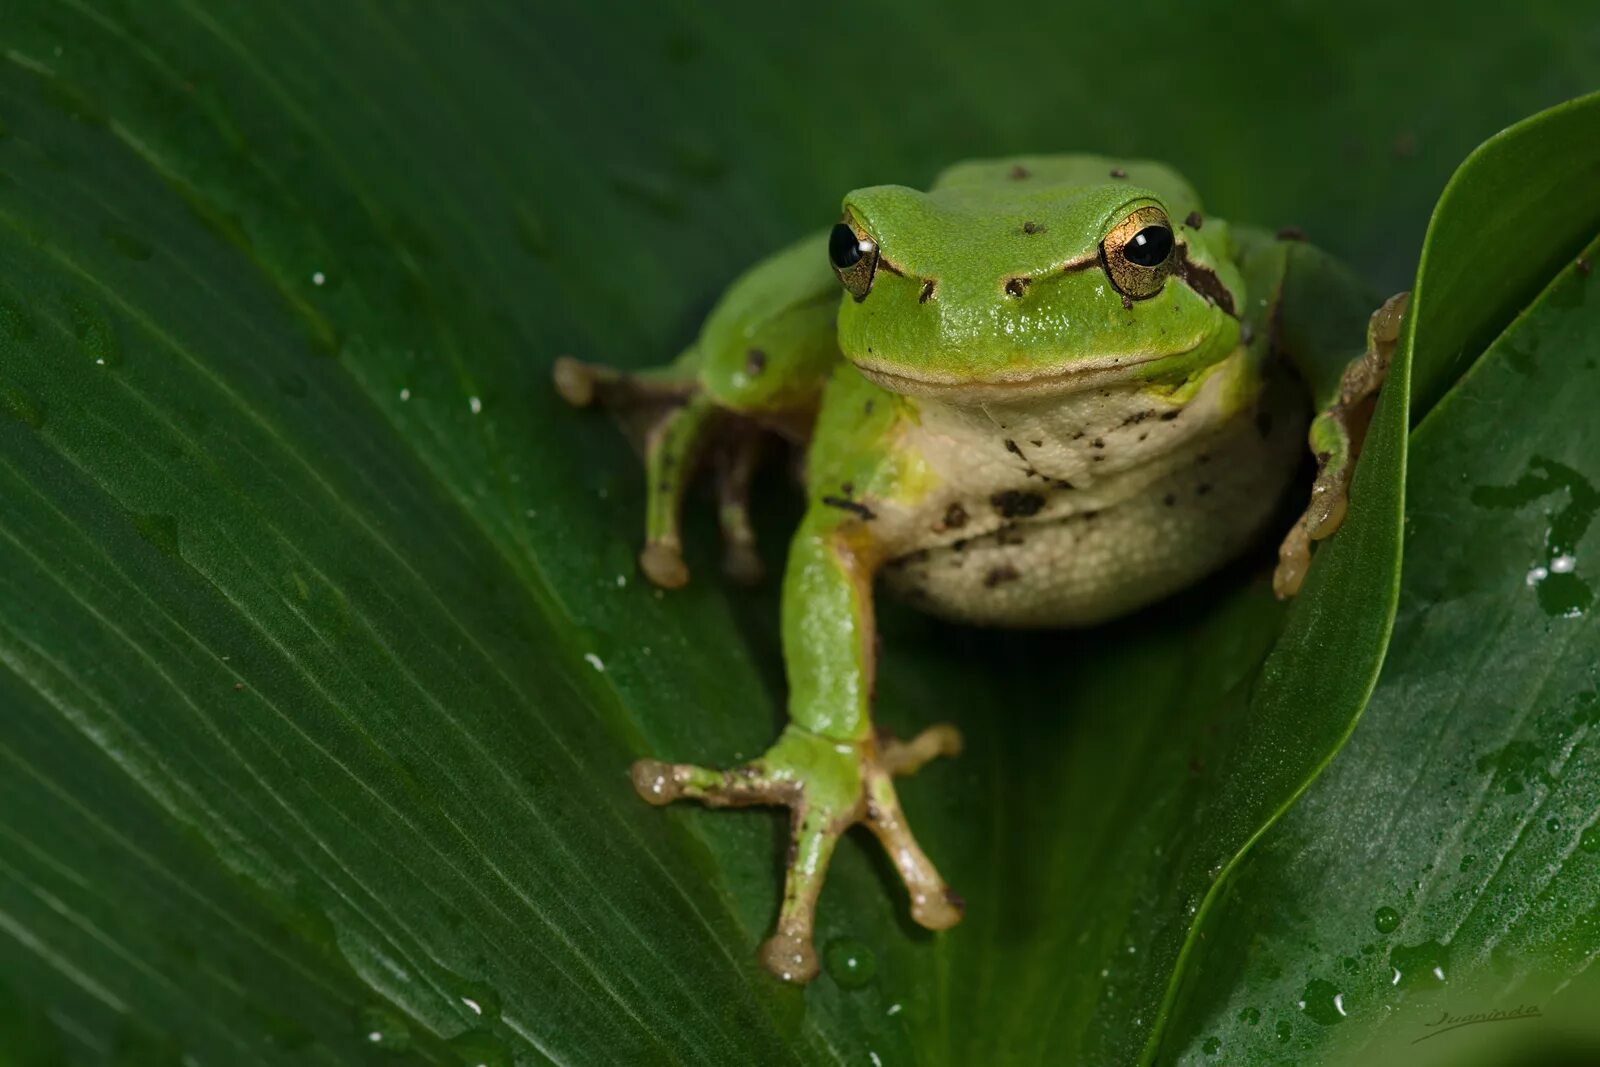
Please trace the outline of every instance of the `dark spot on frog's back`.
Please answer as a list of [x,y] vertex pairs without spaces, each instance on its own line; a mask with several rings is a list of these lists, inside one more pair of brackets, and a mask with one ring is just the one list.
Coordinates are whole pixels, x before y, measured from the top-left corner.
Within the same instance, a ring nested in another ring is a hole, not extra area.
[[1030,177],[1031,172],[1026,168],[1020,164],[1016,164],[1011,169],[1008,176],[1013,180],[1022,180]]
[[1004,286],[1004,290],[1009,296],[1016,297],[1021,297],[1032,279],[1017,277],[1007,280]]
[[1019,572],[1013,567],[1009,565],[1002,565],[990,569],[985,575],[983,581],[985,588],[994,588],[1005,583],[1017,580],[1020,576]]
[[1120,167],[1118,168],[1112,168],[1110,172],[1110,177],[1114,179],[1124,179],[1128,176],[1126,171]]
[[1185,224],[1189,227],[1197,230],[1201,228],[1204,220],[1198,211],[1192,211],[1185,217]]
[[944,517],[943,524],[946,529],[958,529],[964,526],[968,520],[968,516],[963,506],[958,501],[948,507]]
[[765,370],[767,363],[767,357],[763,350],[756,348],[750,348],[746,353],[745,368],[747,375],[754,377],[758,376]]
[[1280,240],[1307,241],[1307,235],[1301,228],[1290,226],[1280,228],[1276,233],[1276,237]]
[[1022,228],[1022,233],[1030,235],[1040,233],[1045,231],[1045,227],[1042,225],[1033,221],[1024,221]]
[[925,282],[920,292],[919,299],[919,303],[927,303],[932,297],[935,290],[935,285],[934,281],[930,279]]
[[991,495],[990,503],[1003,518],[1029,517],[1038,513],[1044,505],[1044,497],[1038,493],[1020,490],[1008,490]]

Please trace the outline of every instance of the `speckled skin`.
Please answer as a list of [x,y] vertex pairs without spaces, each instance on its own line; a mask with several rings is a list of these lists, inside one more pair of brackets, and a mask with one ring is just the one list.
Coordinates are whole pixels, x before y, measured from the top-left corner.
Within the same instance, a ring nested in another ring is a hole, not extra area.
[[846,828],[861,822],[878,836],[907,886],[914,920],[936,930],[955,924],[962,910],[908,830],[891,779],[960,748],[953,728],[936,726],[903,743],[872,727],[875,584],[947,618],[998,626],[1083,626],[1126,613],[1175,592],[1224,563],[1264,533],[1309,445],[1320,466],[1308,510],[1285,539],[1274,588],[1292,595],[1309,565],[1311,543],[1338,528],[1354,458],[1405,305],[1391,300],[1361,333],[1376,302],[1356,278],[1308,246],[1204,216],[1194,190],[1164,165],[1087,156],[1042,156],[957,164],[926,193],[891,185],[848,193],[839,225],[776,254],[736,280],[688,350],[667,368],[629,373],[563,358],[555,367],[557,388],[577,405],[598,399],[647,425],[646,576],[666,588],[687,582],[676,519],[686,484],[708,446],[716,457],[729,574],[750,578],[760,572],[744,501],[763,428],[805,443],[807,510],[789,548],[783,587],[783,647],[790,687],[790,724],[763,756],[728,771],[641,758],[632,769],[639,795],[657,805],[685,796],[713,806],[774,803],[790,808],[792,836],[782,908],[761,960],[780,979],[805,982],[816,973],[812,916],[833,848]]
[[887,589],[923,609],[955,620],[990,626],[1082,626],[1118,616],[1183,588],[1232,558],[1263,533],[1302,457],[1306,412],[1302,389],[1280,374],[1253,404],[1230,408],[1224,397],[1225,365],[1184,405],[1123,384],[1017,405],[992,404],[976,410],[925,400],[917,404],[905,446],[920,452],[939,486],[912,505],[884,503],[876,510],[893,557],[882,572]]

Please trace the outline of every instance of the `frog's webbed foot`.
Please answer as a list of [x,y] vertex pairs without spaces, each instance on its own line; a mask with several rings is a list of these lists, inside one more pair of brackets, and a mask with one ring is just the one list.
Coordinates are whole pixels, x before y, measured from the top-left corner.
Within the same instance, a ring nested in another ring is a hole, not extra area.
[[1319,465],[1309,505],[1282,542],[1273,581],[1274,593],[1282,600],[1298,594],[1310,565],[1312,542],[1330,537],[1341,525],[1347,512],[1352,474],[1399,336],[1410,293],[1400,293],[1388,299],[1369,319],[1366,353],[1349,364],[1341,378],[1339,395],[1330,407],[1314,418],[1308,435]]
[[750,482],[760,457],[761,434],[754,424],[720,408],[701,388],[693,371],[676,365],[643,372],[625,372],[561,356],[552,369],[557,393],[576,407],[598,402],[618,413],[643,440],[647,478],[645,543],[639,555],[639,566],[651,583],[664,588],[680,588],[690,580],[683,557],[680,524],[682,501],[699,468],[700,459],[708,449],[715,453],[719,493],[719,519],[726,542],[725,570],[739,581],[759,581],[762,571],[747,508]]
[[835,847],[842,834],[855,823],[864,823],[884,846],[909,892],[913,919],[927,929],[946,929],[960,920],[964,903],[949,890],[909,830],[892,783],[894,774],[909,774],[935,756],[957,754],[961,735],[950,725],[938,725],[904,743],[889,739],[839,743],[790,725],[764,756],[741,766],[721,771],[648,759],[636,761],[631,771],[635,788],[645,800],[660,806],[685,797],[713,807],[781,805],[791,810],[791,836],[783,898],[774,931],[760,949],[762,965],[784,981],[806,983],[819,971],[813,940],[815,906]]

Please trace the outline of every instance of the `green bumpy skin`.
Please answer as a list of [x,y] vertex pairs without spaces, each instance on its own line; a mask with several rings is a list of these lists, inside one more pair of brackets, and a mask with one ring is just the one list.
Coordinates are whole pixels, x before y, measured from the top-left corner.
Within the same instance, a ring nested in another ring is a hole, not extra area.
[[891,780],[961,747],[956,730],[939,724],[904,742],[873,729],[871,707],[876,650],[872,603],[876,583],[937,615],[985,626],[1085,626],[1129,612],[1185,587],[1242,552],[1265,533],[1309,446],[1319,465],[1308,508],[1283,540],[1273,586],[1284,597],[1301,587],[1315,541],[1332,535],[1344,516],[1351,471],[1406,308],[1404,293],[1381,306],[1353,274],[1302,241],[1208,219],[1188,183],[1162,164],[1076,155],[981,160],[950,167],[927,192],[886,185],[849,192],[838,223],[758,264],[734,282],[683,356],[661,369],[631,373],[563,357],[555,366],[556,387],[575,405],[599,400],[642,433],[648,477],[642,570],[662,587],[686,583],[678,521],[684,492],[699,468],[715,469],[728,574],[749,581],[762,573],[747,513],[748,487],[771,433],[805,446],[807,510],[790,546],[782,589],[783,652],[789,681],[789,726],[762,757],[727,771],[642,758],[632,768],[636,790],[652,804],[688,797],[711,806],[774,804],[790,808],[792,844],[780,917],[760,956],[777,977],[804,983],[818,972],[812,937],[814,909],[834,846],[848,826],[863,822],[882,842],[909,890],[913,919],[934,930],[954,925],[963,908],[909,832]]

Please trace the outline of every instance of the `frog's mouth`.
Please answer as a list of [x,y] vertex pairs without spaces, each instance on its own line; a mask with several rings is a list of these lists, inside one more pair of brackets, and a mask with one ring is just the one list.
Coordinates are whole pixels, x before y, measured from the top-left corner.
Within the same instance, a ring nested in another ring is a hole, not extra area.
[[[932,373],[876,359],[849,359],[868,380],[885,389],[901,395],[930,397],[952,401],[985,402],[1003,397],[1038,396],[1078,392],[1129,379],[1129,369],[1183,358],[1195,351],[1198,345],[1182,351],[1109,355],[1076,362],[1069,367],[1038,370],[1019,368],[1015,371],[970,378]],[[1148,377],[1146,370],[1135,377]]]

